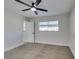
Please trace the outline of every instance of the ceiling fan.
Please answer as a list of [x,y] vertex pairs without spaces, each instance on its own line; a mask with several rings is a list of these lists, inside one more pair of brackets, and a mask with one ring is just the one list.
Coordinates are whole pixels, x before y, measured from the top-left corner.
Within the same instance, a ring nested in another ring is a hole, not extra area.
[[36,0],[35,4],[33,1],[32,5],[30,5],[20,0],[15,0],[15,1],[25,5],[29,7],[28,9],[24,9],[21,11],[25,11],[32,10],[37,16],[38,14],[37,10],[47,12],[48,10],[40,8],[37,8],[37,7],[41,2],[41,0]]

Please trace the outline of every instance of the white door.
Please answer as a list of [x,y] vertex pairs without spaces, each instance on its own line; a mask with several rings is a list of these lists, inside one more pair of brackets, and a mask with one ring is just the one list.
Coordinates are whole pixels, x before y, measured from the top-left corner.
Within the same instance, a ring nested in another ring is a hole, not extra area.
[[34,22],[27,22],[26,20],[25,24],[25,28],[24,35],[24,42],[30,42],[34,43]]

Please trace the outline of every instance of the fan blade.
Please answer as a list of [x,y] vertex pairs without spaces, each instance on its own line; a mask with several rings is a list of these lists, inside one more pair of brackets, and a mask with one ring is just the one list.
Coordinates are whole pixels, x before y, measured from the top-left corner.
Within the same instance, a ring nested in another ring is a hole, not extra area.
[[48,10],[40,8],[36,8],[36,9],[41,11],[48,12]]
[[38,15],[37,11],[34,11],[36,15]]
[[41,0],[36,0],[35,5],[38,6],[40,4]]
[[31,9],[29,8],[27,9],[21,10],[23,11],[27,11]]
[[19,0],[14,0],[16,1],[29,7],[32,7],[30,5]]

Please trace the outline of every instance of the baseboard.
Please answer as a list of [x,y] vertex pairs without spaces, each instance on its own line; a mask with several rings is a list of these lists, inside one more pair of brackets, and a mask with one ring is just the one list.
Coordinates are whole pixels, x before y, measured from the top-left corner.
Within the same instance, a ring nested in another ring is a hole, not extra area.
[[45,42],[37,41],[36,43],[48,44],[55,45],[64,46],[68,46],[68,44],[61,44],[57,43]]
[[[39,43],[46,44],[55,45],[64,46],[68,46],[68,44],[64,44],[56,43],[46,42],[40,41],[36,41],[35,43]],[[28,42],[29,41],[24,41],[25,43],[29,43]],[[35,42],[29,42],[30,43],[34,43]]]
[[23,40],[24,43],[35,43],[33,41]]
[[21,43],[20,43],[11,47],[10,47],[6,49],[4,49],[4,52],[8,51],[15,48],[20,46],[24,44],[23,42]]
[[69,48],[75,59],[75,56],[71,48],[70,49],[70,45]]

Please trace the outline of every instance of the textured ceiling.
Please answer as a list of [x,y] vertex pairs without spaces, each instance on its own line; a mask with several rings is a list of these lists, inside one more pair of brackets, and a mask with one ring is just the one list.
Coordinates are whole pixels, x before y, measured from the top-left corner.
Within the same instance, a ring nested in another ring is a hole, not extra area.
[[[42,0],[42,1],[39,6],[36,6],[42,8],[43,8],[48,10],[47,14],[46,12],[38,11],[37,11],[39,15],[35,15],[31,10],[25,12],[21,11],[21,10],[29,8],[29,7],[26,6],[14,1],[15,0],[4,0],[5,4],[5,9],[7,10],[8,9],[15,12],[19,14],[21,14],[28,17],[35,17],[48,16],[55,15],[64,14],[69,12],[73,6],[74,2],[74,0]],[[31,6],[31,3],[37,1],[35,0],[20,0],[23,1],[26,3],[30,4]]]

